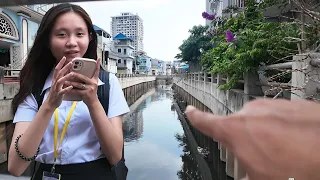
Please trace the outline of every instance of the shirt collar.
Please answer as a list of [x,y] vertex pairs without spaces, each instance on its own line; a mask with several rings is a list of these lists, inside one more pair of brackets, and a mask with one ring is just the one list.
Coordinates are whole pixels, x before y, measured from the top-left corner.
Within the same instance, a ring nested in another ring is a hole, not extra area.
[[[46,90],[50,88],[51,88],[53,76],[54,70],[52,70],[46,80],[42,90],[41,93],[41,94]],[[106,83],[102,82],[99,78],[98,81],[98,86],[103,85]]]

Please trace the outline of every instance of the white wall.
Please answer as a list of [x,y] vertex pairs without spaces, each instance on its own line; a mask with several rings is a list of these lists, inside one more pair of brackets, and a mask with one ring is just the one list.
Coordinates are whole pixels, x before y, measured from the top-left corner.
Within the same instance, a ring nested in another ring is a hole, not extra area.
[[111,74],[112,73],[116,74],[117,72],[117,68],[116,61],[115,60],[111,60],[109,57],[108,64],[108,70]]
[[100,44],[101,49],[103,49],[103,44],[105,44],[104,49],[106,50],[104,51],[108,51],[110,52],[112,48],[112,40],[110,38],[106,38],[102,36],[98,36],[98,47]]
[[169,69],[166,69],[166,75],[171,75],[171,68],[167,68]]
[[126,64],[127,62],[127,70],[128,68],[127,72],[128,74],[132,74],[133,62],[133,60],[130,60],[128,58]]

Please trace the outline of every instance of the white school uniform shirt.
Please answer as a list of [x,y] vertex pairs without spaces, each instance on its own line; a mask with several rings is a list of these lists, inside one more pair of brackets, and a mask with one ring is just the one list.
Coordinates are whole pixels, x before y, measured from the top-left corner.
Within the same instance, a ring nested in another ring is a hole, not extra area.
[[[58,150],[57,164],[68,164],[88,162],[96,160],[105,157],[100,148],[100,144],[96,135],[95,129],[87,107],[83,101],[79,101],[73,113],[63,141]],[[126,113],[130,111],[119,82],[116,76],[110,73],[109,80],[110,86],[109,107],[107,117],[112,118]],[[54,115],[53,115],[41,141],[40,146],[40,151],[35,161],[48,164],[53,164],[54,156],[54,136],[53,132],[54,128]],[[38,106],[36,100],[32,94],[31,94],[19,105],[14,117],[13,123],[22,122],[31,122],[38,111]],[[73,101],[62,101],[62,103],[59,107],[58,140],[59,143],[61,133],[66,119],[72,105]],[[52,71],[45,82],[42,92],[45,92],[44,101],[47,97],[52,83],[53,71]],[[99,78],[98,84],[99,86],[104,84]]]

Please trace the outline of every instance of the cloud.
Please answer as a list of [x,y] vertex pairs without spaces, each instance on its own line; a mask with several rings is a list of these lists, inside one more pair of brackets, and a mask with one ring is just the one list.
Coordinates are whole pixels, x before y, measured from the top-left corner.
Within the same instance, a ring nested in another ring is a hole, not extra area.
[[159,8],[159,7],[164,5],[168,5],[169,0],[139,0],[142,2],[139,2],[144,4],[142,5],[146,8],[151,8],[149,9],[155,8]]

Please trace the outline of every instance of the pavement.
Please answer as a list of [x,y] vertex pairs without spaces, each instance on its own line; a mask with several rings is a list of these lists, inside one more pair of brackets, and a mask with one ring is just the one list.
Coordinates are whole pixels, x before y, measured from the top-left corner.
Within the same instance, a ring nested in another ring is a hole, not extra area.
[[23,176],[17,177],[9,175],[0,174],[0,180],[30,180],[31,177]]

